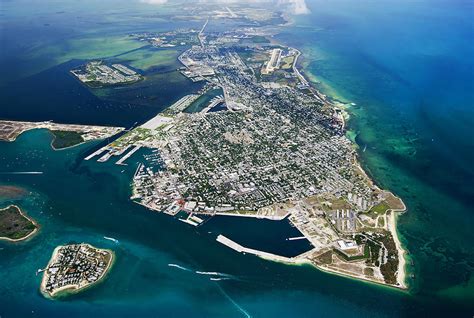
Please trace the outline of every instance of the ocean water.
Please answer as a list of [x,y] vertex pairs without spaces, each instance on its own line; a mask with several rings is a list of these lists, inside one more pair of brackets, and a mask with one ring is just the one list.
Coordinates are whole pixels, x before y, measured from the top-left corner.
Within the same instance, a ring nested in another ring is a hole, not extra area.
[[474,299],[474,250],[471,243],[474,239],[473,170],[474,150],[474,41],[474,1],[360,1],[336,0],[310,2],[313,14],[299,18],[294,26],[280,36],[281,40],[301,48],[305,57],[302,63],[306,73],[319,88],[341,102],[357,104],[348,108],[350,134],[359,146],[359,157],[366,169],[382,187],[392,190],[406,202],[409,211],[399,218],[399,231],[410,254],[409,272],[416,276],[409,282],[413,293],[441,295],[463,302]]
[[[241,317],[247,314],[257,317],[271,317],[277,314],[285,316],[336,316],[345,315],[396,316],[454,309],[441,307],[430,299],[376,285],[323,273],[309,266],[291,266],[265,261],[253,256],[239,254],[215,241],[216,236],[222,233],[252,245],[252,234],[258,244],[270,239],[274,250],[279,244],[285,252],[287,242],[278,235],[298,236],[290,226],[261,220],[236,219],[230,224],[229,218],[215,218],[199,228],[194,228],[168,216],[152,212],[130,201],[130,183],[136,164],[124,168],[111,162],[103,163],[81,161],[83,155],[98,142],[89,143],[62,151],[55,151],[50,148],[51,134],[45,130],[35,130],[22,134],[14,143],[0,143],[0,184],[13,185],[28,189],[28,195],[16,199],[2,198],[1,205],[14,203],[19,205],[41,225],[40,232],[30,240],[16,244],[0,243],[0,270],[3,282],[0,286],[0,311],[3,317],[43,316],[81,316],[94,313],[109,316],[152,315],[172,315],[178,317]],[[40,276],[35,275],[36,270],[46,265],[55,246],[73,242],[87,242],[99,247],[113,249],[117,256],[115,265],[104,282],[86,292],[56,301],[45,299],[39,292]],[[28,175],[9,174],[18,171],[40,171],[44,174]],[[128,162],[141,162],[144,151],[131,157]],[[103,238],[105,236],[117,239],[118,244]],[[382,308],[377,304],[389,300],[389,304]]]
[[[16,203],[39,222],[42,230],[29,241],[16,244],[0,243],[0,317],[124,316],[227,317],[326,317],[357,316],[383,317],[436,316],[472,316],[474,296],[473,206],[472,163],[473,48],[472,1],[382,1],[316,0],[308,3],[312,14],[296,18],[295,24],[279,35],[279,39],[302,50],[304,72],[323,90],[339,100],[358,104],[348,108],[350,134],[360,146],[359,155],[364,166],[380,185],[400,195],[408,205],[408,212],[399,218],[399,233],[409,252],[408,272],[415,275],[406,292],[321,272],[309,266],[287,266],[236,253],[215,241],[216,234],[227,233],[256,244],[272,240],[272,248],[294,251],[304,247],[287,248],[284,236],[297,236],[285,224],[271,225],[254,220],[213,219],[201,228],[191,227],[168,216],[151,212],[129,200],[131,177],[144,152],[140,151],[127,161],[131,164],[124,169],[111,163],[82,162],[83,154],[96,147],[97,141],[58,152],[50,148],[51,136],[45,129],[27,132],[12,143],[0,143],[0,185],[14,185],[28,189],[28,195],[16,199],[0,198],[0,205]],[[121,101],[133,99],[133,87],[122,95],[107,89],[92,93],[67,76],[65,64],[89,58],[110,57],[133,59],[150,53],[148,47],[140,51],[123,36],[134,30],[165,30],[172,27],[157,7],[123,1],[110,1],[56,2],[33,11],[32,0],[0,2],[1,67],[0,117],[33,120],[44,119],[42,109],[63,122],[109,123],[128,125],[146,118],[194,88],[150,87],[129,112]],[[117,260],[106,281],[86,292],[56,301],[46,300],[38,291],[41,278],[34,273],[46,264],[55,246],[71,242],[86,242],[116,251]],[[175,61],[163,58],[165,65],[149,66],[161,59],[153,58],[142,65],[155,84],[166,78]],[[42,175],[13,175],[13,171],[43,171]],[[22,91],[21,102],[10,98],[11,90]],[[106,240],[102,236],[115,237],[119,244]],[[174,73],[176,84],[184,80]],[[78,93],[67,100],[70,90]],[[213,28],[225,27],[218,23]]]

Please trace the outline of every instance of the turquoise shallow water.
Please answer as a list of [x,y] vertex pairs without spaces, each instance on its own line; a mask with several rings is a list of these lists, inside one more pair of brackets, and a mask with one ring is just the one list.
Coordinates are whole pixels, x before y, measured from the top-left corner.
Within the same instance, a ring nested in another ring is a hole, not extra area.
[[[80,161],[82,153],[94,147],[95,142],[55,153],[50,147],[50,135],[44,130],[30,131],[13,143],[0,143],[0,172],[23,171],[44,171],[43,175],[22,175],[0,174],[0,184],[17,185],[32,191],[28,196],[14,201],[3,198],[0,204],[17,203],[42,225],[40,233],[30,241],[17,244],[0,243],[0,316],[5,317],[35,317],[100,315],[107,316],[245,317],[246,313],[256,317],[425,316],[471,316],[473,312],[474,282],[472,276],[474,265],[472,196],[472,137],[473,50],[472,1],[358,1],[310,1],[313,14],[297,18],[295,25],[279,36],[284,42],[302,49],[304,71],[325,91],[358,105],[349,108],[352,118],[348,125],[357,134],[356,141],[361,147],[360,157],[364,166],[382,186],[401,196],[410,210],[399,219],[399,231],[414,263],[407,269],[416,276],[408,293],[323,273],[307,266],[286,266],[235,253],[214,241],[220,230],[246,237],[261,226],[238,221],[230,228],[226,220],[210,223],[209,228],[198,230],[169,217],[151,212],[128,200],[133,164],[126,169],[114,165]],[[51,74],[43,79],[42,87],[60,87],[63,95],[55,97],[41,91],[41,105],[35,104],[35,88],[18,87],[28,101],[18,105],[1,93],[0,117],[7,117],[5,110],[15,112],[16,116],[49,107],[69,123],[79,116],[83,122],[96,123],[107,120],[133,124],[181,96],[179,91],[160,86],[156,92],[150,87],[144,101],[128,112],[115,100],[102,104],[75,85],[54,85],[58,70],[50,65],[62,65],[56,59],[67,53],[81,51],[73,40],[97,36],[101,40],[135,30],[165,29],[169,27],[149,6],[117,2],[113,9],[108,2],[60,3],[34,11],[29,0],[1,4],[2,68],[2,83],[24,83],[42,69]],[[54,302],[43,298],[38,291],[40,279],[34,272],[46,264],[55,245],[83,241],[116,250],[117,262],[105,283],[82,294]],[[132,49],[125,45],[110,51],[89,48],[97,56],[113,56]],[[64,99],[70,89],[81,94],[71,105]],[[195,272],[220,272],[215,277],[224,279],[212,282],[209,275]],[[105,240],[103,236],[115,237],[121,244]],[[142,160],[140,152],[128,162]],[[105,98],[114,94],[104,91]],[[145,14],[148,18],[135,19]]]
[[416,276],[410,283],[413,293],[426,293],[443,295],[464,302],[474,299],[474,250],[472,246],[474,217],[472,176],[474,172],[471,162],[474,158],[473,130],[474,118],[473,106],[474,102],[474,27],[473,23],[474,5],[473,1],[359,1],[338,0],[330,2],[312,1],[313,14],[299,18],[294,26],[280,36],[283,41],[302,48],[305,57],[303,63],[305,71],[322,90],[342,101],[357,103],[347,109],[351,116],[348,127],[356,136],[360,159],[366,169],[382,187],[390,189],[403,198],[408,207],[408,213],[399,218],[399,230],[410,253],[409,271]]
[[[246,312],[257,317],[271,317],[277,314],[284,316],[324,316],[337,317],[341,315],[400,316],[428,312],[466,310],[446,303],[441,306],[426,296],[414,296],[384,287],[323,273],[308,266],[290,266],[264,261],[252,256],[240,255],[216,242],[215,237],[220,233],[248,237],[258,228],[260,237],[272,237],[285,232],[284,228],[255,220],[234,221],[230,226],[227,221],[208,223],[203,227],[196,229],[168,216],[151,212],[128,200],[130,193],[130,178],[136,168],[132,165],[124,169],[110,162],[103,164],[92,162],[77,161],[95,142],[62,151],[53,151],[50,147],[51,136],[46,130],[33,130],[22,135],[13,143],[0,143],[0,183],[23,187],[32,192],[24,197],[13,200],[2,198],[2,205],[17,203],[42,226],[40,232],[29,241],[16,244],[0,243],[0,270],[3,282],[0,286],[0,311],[3,317],[34,316],[82,316],[93,313],[109,316],[150,315],[172,315],[178,317],[243,317]],[[46,264],[55,246],[72,242],[88,242],[102,248],[111,248],[116,252],[117,260],[110,274],[102,284],[83,293],[57,301],[46,300],[38,291],[41,277],[34,273]],[[43,175],[20,175],[7,173],[17,171],[42,171]],[[130,157],[130,162],[142,160],[142,152]],[[104,239],[103,235],[119,239],[119,245]],[[377,304],[389,301],[383,308]],[[210,277],[221,279],[214,282]]]

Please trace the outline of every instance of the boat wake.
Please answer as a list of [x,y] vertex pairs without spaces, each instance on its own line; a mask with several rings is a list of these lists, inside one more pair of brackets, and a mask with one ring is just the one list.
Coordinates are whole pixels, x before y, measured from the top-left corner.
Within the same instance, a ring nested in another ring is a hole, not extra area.
[[200,275],[204,275],[211,276],[210,279],[212,281],[235,280],[239,280],[238,278],[232,275],[224,273],[216,272],[210,272],[196,271],[195,273]]
[[[169,263],[168,266],[177,268],[181,270],[189,272],[193,272],[200,275],[211,276],[209,279],[216,282],[220,281],[238,279],[234,276],[229,274],[217,272],[194,271],[190,269],[180,265],[172,263]],[[233,299],[230,297],[220,285],[220,284],[216,283],[216,285],[225,297],[235,308],[247,318],[251,318],[251,315]]]
[[216,272],[210,272],[196,271],[197,274],[203,275],[220,276],[228,276],[228,274]]
[[227,277],[211,277],[210,280],[213,281],[219,281],[226,280],[230,280],[233,278]]
[[116,239],[111,237],[108,237],[104,236],[103,238],[107,240],[113,241],[113,242],[117,244],[120,242]]
[[217,285],[223,295],[231,302],[233,306],[247,318],[251,318],[252,316],[241,306],[225,292],[225,290],[219,285]]
[[210,276],[210,280],[214,281],[231,280],[236,280],[238,279],[234,276],[229,274],[218,272],[195,271],[193,270],[177,264],[171,263],[170,262],[167,266],[177,268],[181,270],[189,272],[193,272],[199,275]]
[[192,270],[177,264],[169,263],[168,265],[169,267],[173,267],[186,271],[192,271]]
[[29,174],[35,175],[38,174],[43,174],[43,172],[39,171],[18,171],[14,172],[0,172],[0,174],[8,175],[9,174],[13,175],[24,174],[28,175]]

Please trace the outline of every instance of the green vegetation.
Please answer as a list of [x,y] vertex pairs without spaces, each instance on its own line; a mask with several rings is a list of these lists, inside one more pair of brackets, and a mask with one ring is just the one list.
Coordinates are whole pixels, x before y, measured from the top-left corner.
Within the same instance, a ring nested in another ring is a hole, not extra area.
[[370,254],[368,245],[366,244],[364,247],[364,254],[361,255],[349,256],[343,252],[337,249],[334,249],[334,252],[340,256],[346,261],[353,261],[365,259],[369,258]]
[[341,209],[350,209],[351,207],[351,205],[343,198],[336,198],[328,201],[331,203],[329,207],[327,207],[323,205],[324,210],[327,211]]
[[123,147],[124,145],[128,145],[133,144],[137,142],[143,141],[151,137],[152,135],[152,130],[145,128],[138,127],[128,132],[112,143],[111,144],[112,147]]
[[396,247],[395,242],[390,232],[385,232],[384,235],[379,238],[380,242],[384,245],[387,251],[386,263],[382,264],[380,267],[381,272],[384,277],[386,283],[392,284],[396,284],[397,280],[396,273],[398,269],[398,262],[399,264],[398,255],[398,251]]
[[[368,248],[369,253],[367,261],[366,261],[368,265],[373,265],[379,267],[386,283],[389,284],[396,284],[397,280],[396,273],[398,269],[398,251],[392,236],[390,232],[384,231],[377,234],[371,235],[370,238],[367,234],[361,235],[356,235],[355,239],[358,244],[365,243],[366,251]],[[380,264],[380,260],[385,263]],[[387,253],[387,255],[383,254]]]
[[332,262],[332,258],[333,252],[334,251],[330,250],[318,256],[316,260],[318,264],[324,265],[331,264]]
[[386,218],[382,217],[380,219],[379,217],[378,226],[378,227],[382,227],[381,228],[385,227],[385,219]]
[[367,246],[368,246],[370,253],[370,259],[368,259],[368,263],[370,263],[376,266],[378,266],[380,265],[379,260],[379,256],[381,248],[381,245],[377,243],[372,240],[367,240],[366,245]]
[[287,69],[291,69],[293,65],[294,59],[296,57],[292,56],[288,56],[282,59],[281,68],[285,70]]
[[80,133],[73,131],[69,131],[53,130],[51,131],[54,136],[53,140],[52,145],[54,149],[61,149],[73,146],[82,143],[84,140]]
[[22,239],[26,237],[30,234],[36,229],[36,225],[31,221],[27,218],[21,214],[21,210],[17,207],[12,205],[6,208],[0,210],[0,238],[6,239],[17,240]]
[[380,215],[382,215],[391,207],[384,201],[382,201],[382,202],[372,207],[367,213],[370,217],[374,218]]
[[254,43],[270,43],[270,41],[264,36],[263,36],[258,35],[253,37],[252,36],[251,41]]

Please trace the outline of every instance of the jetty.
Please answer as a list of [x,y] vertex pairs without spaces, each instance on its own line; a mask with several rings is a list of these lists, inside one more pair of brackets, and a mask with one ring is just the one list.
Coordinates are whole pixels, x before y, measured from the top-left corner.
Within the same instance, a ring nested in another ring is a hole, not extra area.
[[273,261],[280,262],[296,264],[300,264],[305,262],[305,260],[301,258],[295,257],[291,258],[278,255],[266,252],[245,247],[235,242],[228,238],[223,235],[219,235],[216,239],[218,242],[240,253],[246,253],[255,255],[261,258]]

